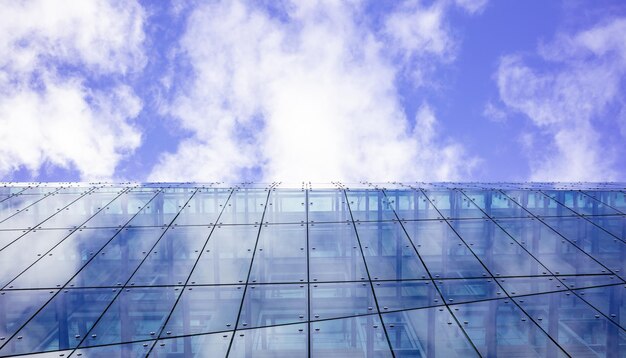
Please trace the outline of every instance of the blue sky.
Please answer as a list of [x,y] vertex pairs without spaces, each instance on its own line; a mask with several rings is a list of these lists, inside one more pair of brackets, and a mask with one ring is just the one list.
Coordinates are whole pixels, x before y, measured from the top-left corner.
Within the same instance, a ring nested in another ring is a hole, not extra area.
[[3,181],[291,181],[386,181],[391,180],[416,181],[626,181],[626,3],[618,0],[560,1],[531,0],[517,1],[469,0],[419,1],[170,1],[109,1],[53,2],[43,1],[0,2],[0,176]]

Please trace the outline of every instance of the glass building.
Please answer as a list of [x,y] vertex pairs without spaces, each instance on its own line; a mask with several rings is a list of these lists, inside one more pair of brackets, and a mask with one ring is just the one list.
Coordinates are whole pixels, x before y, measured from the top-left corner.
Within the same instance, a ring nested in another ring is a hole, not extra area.
[[0,183],[0,356],[89,357],[427,357],[626,357],[626,185],[617,183],[470,183],[250,184],[176,184]]

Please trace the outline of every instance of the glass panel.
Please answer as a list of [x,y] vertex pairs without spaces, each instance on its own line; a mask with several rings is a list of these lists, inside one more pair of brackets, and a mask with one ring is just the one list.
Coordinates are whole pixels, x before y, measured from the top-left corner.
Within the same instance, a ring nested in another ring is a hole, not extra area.
[[235,189],[224,211],[220,217],[219,222],[223,224],[260,224],[268,194],[268,190],[254,189]]
[[620,216],[599,216],[597,217],[587,217],[587,220],[591,221],[596,225],[607,231],[622,241],[626,241],[626,217]]
[[577,213],[583,215],[617,215],[621,213],[597,200],[579,191],[543,191],[549,196],[555,200],[571,209]]
[[583,300],[590,304],[614,322],[618,324],[623,328],[626,328],[626,286],[622,284],[618,285],[608,286],[603,287],[589,288],[575,291]]
[[465,336],[463,332],[447,309],[442,307],[383,314],[383,319],[396,357],[475,357],[479,355]]
[[246,291],[239,322],[238,328],[250,328],[274,325],[288,323],[304,322],[308,319],[307,286],[303,284],[283,284],[281,285],[257,285],[249,286]]
[[501,220],[497,222],[519,243],[551,271],[555,274],[588,274],[605,273],[606,269],[582,251],[560,236],[539,220],[534,220],[522,219],[514,220]]
[[311,357],[392,357],[391,351],[378,315],[363,316],[343,319],[320,321],[311,323]]
[[389,311],[418,308],[442,305],[445,304],[436,288],[430,280],[422,281],[396,282],[379,282],[374,285],[374,290],[382,312]]
[[595,275],[591,276],[582,275],[578,276],[566,276],[568,277],[560,276],[558,277],[569,289],[590,287],[606,285],[614,284],[622,282],[617,276],[611,275]]
[[237,331],[234,336],[231,349],[228,357],[246,358],[255,356],[266,357],[282,357],[286,358],[297,357],[308,357],[308,333],[306,324],[293,325],[242,330]]
[[56,294],[57,290],[29,290],[27,291],[0,291],[0,346],[11,336],[43,305]]
[[118,357],[122,358],[133,357],[145,357],[150,349],[153,345],[155,341],[145,341],[143,342],[129,343],[86,348],[82,348],[76,349],[74,356],[87,358],[96,357]]
[[435,277],[451,278],[472,277],[480,277],[484,276],[488,273],[467,246],[450,227],[447,223],[435,221],[420,221],[418,222],[404,222],[403,225],[420,256],[428,268],[429,272]]
[[602,355],[619,357],[626,355],[626,334],[615,325],[579,298],[571,293],[558,292],[549,294],[521,297],[515,299],[534,321],[544,329],[564,349],[573,356],[597,356]]
[[538,191],[520,190],[514,190],[512,191],[503,191],[506,195],[527,210],[533,215],[540,216],[575,216],[577,214],[554,200]]
[[3,287],[42,256],[46,254],[51,248],[70,234],[70,232],[63,230],[33,230],[1,251],[0,252],[0,287]]
[[498,280],[506,292],[511,296],[515,296],[533,294],[567,290],[566,285],[553,276],[548,276],[544,277],[526,277],[514,278],[498,279]]
[[264,222],[269,223],[300,223],[306,221],[306,212],[305,203],[306,199],[304,190],[282,190],[276,191],[274,188],[269,198],[269,203],[264,218]]
[[392,199],[387,199],[382,190],[348,190],[346,193],[348,198],[348,202],[354,221],[379,221],[386,220],[388,221],[397,219],[393,210],[395,203]]
[[0,202],[0,222],[5,220],[9,218],[10,216],[15,215],[24,210],[35,203],[43,199],[47,198],[47,195],[29,195],[17,194],[9,198]]
[[501,229],[490,220],[456,220],[450,222],[454,229],[464,240],[485,266],[490,269],[491,273],[497,276],[523,276],[543,274],[548,274],[548,271],[535,259],[516,241],[511,238]]
[[418,190],[386,190],[385,192],[390,199],[395,203],[394,208],[398,216],[402,220],[412,220],[435,219],[441,218],[441,216],[422,192]]
[[622,258],[626,257],[626,244],[586,220],[579,218],[546,218],[542,220],[548,225],[555,229],[558,233],[580,248],[606,267],[616,272],[626,272],[626,261]]
[[180,293],[180,289],[171,287],[152,287],[150,288],[137,288],[123,289],[90,332],[88,337],[81,343],[80,347],[117,343],[123,343],[140,340],[146,340],[158,337],[159,333],[162,328]]
[[242,286],[205,286],[203,287],[188,287],[183,293],[166,325],[161,337],[169,337],[202,333],[206,333],[224,331],[233,329],[238,315],[244,290]]
[[461,192],[454,190],[430,190],[425,192],[427,196],[433,204],[445,218],[484,218],[485,214],[465,196]]
[[222,211],[230,195],[231,191],[230,189],[199,189],[182,210],[173,225],[208,225],[216,223],[219,215]]
[[85,195],[78,201],[69,206],[47,220],[40,225],[39,228],[75,228],[81,226],[101,209],[105,207],[104,212],[107,206],[122,193],[104,193],[92,192]]
[[368,314],[377,312],[373,294],[370,283],[337,283],[315,284],[311,286],[310,294],[311,296],[311,320],[345,317]]
[[256,253],[254,257],[250,278],[250,282],[255,283],[303,282],[307,280],[306,239],[306,228],[304,225],[294,224],[290,225],[264,225],[261,229]]
[[168,285],[185,284],[190,275],[193,266],[196,262],[204,245],[208,238],[211,229],[206,227],[171,227],[162,237],[130,280],[131,284],[140,286],[145,285]]
[[[108,203],[104,209],[91,218],[83,225],[88,228],[109,227],[120,227],[127,223],[136,213],[147,205],[151,205],[148,203],[155,198],[156,192],[134,192],[130,191],[123,194],[112,202]],[[143,210],[150,210],[147,207]]]
[[5,182],[1,188],[0,186],[0,193],[4,196],[12,196],[25,191],[26,190],[28,190],[27,187],[17,186],[7,186]]
[[160,358],[183,357],[201,357],[212,358],[225,357],[232,338],[232,332],[225,333],[191,336],[172,339],[163,339],[159,340],[148,357]]
[[80,229],[74,232],[57,246],[48,254],[41,257],[41,259],[19,276],[10,285],[14,288],[40,288],[61,287],[65,285],[106,243],[114,237],[118,229]]
[[375,280],[391,280],[427,278],[427,273],[409,240],[401,225],[397,222],[361,223],[356,224],[358,234],[362,247],[371,278]]
[[308,220],[311,222],[343,222],[351,220],[350,212],[344,195],[343,190],[338,189],[336,190],[317,190],[308,192],[309,204]]
[[359,248],[357,238],[352,222],[343,224],[309,224],[309,249],[310,280],[315,281],[356,281],[368,279],[364,261]]
[[16,240],[28,232],[30,231],[28,230],[0,230],[0,255],[2,255],[2,250],[13,243]]
[[454,305],[453,313],[461,323],[462,327],[482,356],[491,357],[501,356],[538,357],[567,356],[560,349],[537,325],[512,302],[508,299],[501,299],[470,303],[458,305]]
[[626,193],[618,191],[591,191],[585,190],[584,193],[598,200],[604,204],[609,206],[618,210],[622,213],[626,213]]
[[194,192],[192,189],[185,189],[181,192],[176,189],[164,189],[157,194],[151,202],[134,217],[129,224],[129,226],[161,226],[170,224]]
[[0,229],[14,229],[33,228],[37,227],[53,215],[58,213],[77,199],[80,198],[81,194],[51,194],[44,199],[35,203],[31,206],[25,208],[15,215],[8,218],[0,223]]
[[498,191],[493,190],[464,190],[465,195],[476,205],[491,217],[525,217],[529,214],[519,205],[515,201],[511,200],[505,195]]
[[209,238],[209,240],[191,276],[190,281],[193,284],[233,284],[246,282],[247,277],[254,248],[259,230],[258,226],[219,226],[214,229]]
[[498,298],[506,297],[506,293],[504,293],[493,279],[464,279],[462,280],[436,280],[435,282],[440,291],[447,303],[451,304]]
[[24,354],[72,348],[76,347],[89,331],[89,330],[117,293],[109,289],[87,289],[75,290],[62,290],[30,321],[0,350],[0,355]]
[[95,252],[90,262],[79,272],[77,276],[70,281],[69,287],[84,287],[121,286],[126,282],[144,259],[148,255],[151,248],[164,232],[164,228],[127,228],[122,230],[99,252]]

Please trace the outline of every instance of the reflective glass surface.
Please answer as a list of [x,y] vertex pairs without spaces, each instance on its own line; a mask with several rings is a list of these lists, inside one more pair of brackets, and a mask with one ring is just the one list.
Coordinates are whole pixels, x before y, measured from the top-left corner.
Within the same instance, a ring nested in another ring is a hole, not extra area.
[[225,357],[227,353],[233,335],[230,331],[225,333],[211,334],[203,335],[189,336],[171,339],[162,339],[158,341],[150,353],[149,357],[163,357],[167,358],[172,357]]
[[579,356],[603,356],[607,355],[622,356],[626,355],[626,334],[618,325],[608,319],[599,312],[576,295],[569,292],[557,292],[546,294],[515,298],[515,300],[539,326],[551,336],[565,350]]
[[0,186],[0,356],[145,357],[502,357],[626,356],[626,186],[619,183],[405,183],[318,184],[306,183],[150,183],[144,184],[62,183],[8,183]]
[[310,289],[311,315],[311,320],[316,320],[369,314],[376,311],[376,305],[371,287],[369,283],[353,283],[331,283],[313,284]]
[[245,293],[244,301],[241,307],[241,315],[237,327],[241,329],[245,328],[260,327],[288,323],[306,322],[308,319],[308,305],[307,294],[308,289],[307,285],[295,284],[283,284],[275,285],[253,285],[249,286]]
[[306,226],[302,224],[278,225],[271,224],[262,226],[260,231],[256,250],[254,254],[250,276],[250,283],[307,282],[307,233]]
[[306,324],[266,327],[247,330],[240,330],[235,332],[231,347],[228,356],[241,358],[258,356],[283,358],[300,357],[304,358],[308,356],[308,328]]
[[509,299],[499,299],[457,305],[453,306],[452,312],[469,338],[481,355],[486,357],[507,356],[539,357],[566,356],[562,349],[513,302]]
[[249,271],[253,253],[260,227],[251,225],[243,225],[241,226],[221,226],[215,227],[211,233],[208,241],[192,273],[190,280],[190,284],[230,284],[245,283]]
[[354,356],[363,357],[392,357],[390,346],[386,336],[385,330],[378,315],[369,315],[364,316],[342,319],[315,322],[311,324],[311,357],[327,357],[331,356],[344,357]]
[[243,296],[244,286],[202,286],[198,287],[188,287],[183,293],[172,313],[160,337],[170,337],[194,334],[226,331],[232,330],[237,319],[237,315]]
[[395,356],[402,357],[480,357],[476,350],[470,343],[448,309],[443,307],[429,308],[384,314],[383,318]]
[[129,288],[120,290],[114,301],[102,315],[93,328],[89,331],[89,335],[82,340],[81,347],[85,347],[106,344],[122,343],[157,338],[178,298],[182,289],[171,287],[151,287],[149,288]]
[[309,268],[310,280],[314,282],[333,281],[352,281],[367,280],[368,277],[366,268],[353,225],[350,221],[349,223],[326,224],[310,224],[308,232],[309,248]]

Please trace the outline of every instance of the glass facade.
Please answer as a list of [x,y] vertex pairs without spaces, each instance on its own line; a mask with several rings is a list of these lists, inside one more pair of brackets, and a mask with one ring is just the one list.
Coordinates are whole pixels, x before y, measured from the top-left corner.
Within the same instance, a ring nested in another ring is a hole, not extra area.
[[0,356],[75,357],[462,357],[482,356],[539,357],[626,357],[626,183],[421,183],[299,184],[148,183],[144,184],[60,183],[0,183]]

